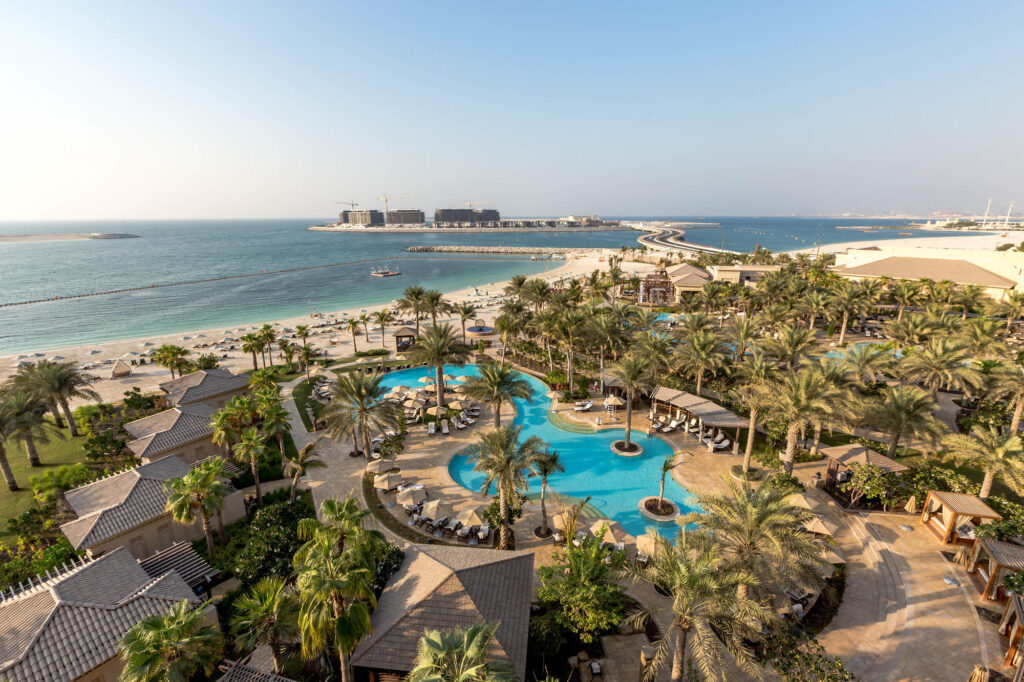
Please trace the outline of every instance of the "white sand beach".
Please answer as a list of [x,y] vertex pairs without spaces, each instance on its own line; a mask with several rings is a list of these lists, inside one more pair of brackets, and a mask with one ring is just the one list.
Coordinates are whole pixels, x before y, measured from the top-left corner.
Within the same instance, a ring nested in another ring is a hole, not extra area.
[[[934,237],[926,237],[884,240],[864,240],[820,245],[820,253],[839,253],[851,248],[861,248],[876,246],[881,248],[890,247],[950,248],[959,249],[979,249],[994,250],[998,245],[1006,243],[1019,244],[1024,238],[1024,232],[1009,231],[1004,238],[1001,232],[980,232],[976,234],[952,236],[946,233],[937,232]],[[819,250],[816,246],[787,252],[792,254],[803,253],[813,253]]]

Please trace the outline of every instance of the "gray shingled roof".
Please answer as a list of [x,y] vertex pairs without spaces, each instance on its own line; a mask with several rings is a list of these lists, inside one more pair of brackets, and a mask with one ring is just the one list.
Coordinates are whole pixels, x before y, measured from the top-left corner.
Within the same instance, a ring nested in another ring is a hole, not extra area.
[[186,582],[193,591],[198,591],[208,581],[220,573],[218,569],[213,568],[197,553],[190,542],[180,541],[165,549],[137,562],[151,576],[155,578],[173,570]]
[[169,610],[172,605],[186,598],[194,604],[201,602],[179,575],[172,571],[154,580],[136,562],[128,550],[119,548],[112,552],[12,597],[0,601],[0,678],[7,682],[47,682],[76,679],[117,654],[119,641],[126,631],[145,617]]
[[922,258],[894,256],[855,266],[848,266],[839,272],[844,276],[885,277],[896,279],[928,279],[934,281],[948,280],[956,284],[974,284],[991,288],[1011,288],[1015,286],[1015,281],[992,272],[966,260]]
[[202,401],[231,392],[235,392],[248,387],[249,383],[248,377],[243,375],[234,375],[225,369],[210,369],[197,371],[161,384],[158,387],[166,393],[165,399],[172,405],[186,405]]
[[126,444],[138,457],[150,457],[195,441],[212,438],[212,431],[209,424],[215,409],[202,403],[175,407],[153,415],[125,424],[124,427],[135,439]]
[[530,608],[533,585],[533,553],[452,547],[415,546],[406,549],[405,561],[382,594],[372,618],[373,634],[358,646],[352,657],[352,665],[383,670],[408,671],[413,667],[418,642],[425,629],[452,630],[483,622],[491,623],[500,622],[490,654],[513,665],[521,677],[525,677],[525,668]]
[[289,678],[283,677],[275,674],[262,671],[246,665],[234,664],[219,680],[219,682],[295,682]]
[[698,267],[690,264],[684,264],[676,268],[670,270],[666,273],[675,286],[694,286],[699,287],[712,279],[710,274]]
[[61,529],[76,549],[90,546],[143,524],[164,514],[167,497],[164,488],[165,481],[185,475],[191,468],[176,456],[169,456],[66,492],[65,498],[79,518],[62,525]]

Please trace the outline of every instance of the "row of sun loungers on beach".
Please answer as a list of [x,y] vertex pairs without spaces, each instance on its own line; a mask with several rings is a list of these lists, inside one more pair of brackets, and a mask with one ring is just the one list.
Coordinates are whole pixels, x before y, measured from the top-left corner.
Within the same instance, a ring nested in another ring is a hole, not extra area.
[[[485,542],[490,538],[491,530],[489,523],[477,525],[466,526],[455,516],[448,516],[436,519],[429,518],[423,514],[424,502],[414,505],[403,505],[404,512],[410,519],[408,523],[411,526],[420,527],[429,534],[439,537],[453,538],[474,545]],[[422,484],[414,484],[407,489],[423,488]]]

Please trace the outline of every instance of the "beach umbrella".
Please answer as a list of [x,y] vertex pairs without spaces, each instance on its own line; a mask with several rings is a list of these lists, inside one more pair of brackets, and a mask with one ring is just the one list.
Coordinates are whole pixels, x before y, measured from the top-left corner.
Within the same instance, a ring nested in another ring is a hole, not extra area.
[[396,391],[391,391],[384,396],[385,399],[394,400],[401,400],[403,397],[403,393]]
[[482,516],[482,507],[478,506],[462,509],[457,515],[458,520],[465,526],[476,526],[481,525],[485,522]]
[[453,376],[448,374],[443,374],[442,377],[444,381],[451,381],[455,380]]
[[467,404],[462,401],[456,400],[448,403],[447,407],[453,410],[457,410],[461,411],[467,408]]
[[804,528],[810,532],[816,534],[835,536],[839,529],[837,525],[832,522],[820,517],[814,517],[803,524]]
[[447,408],[438,406],[433,406],[426,409],[427,414],[438,416],[447,413]]
[[432,384],[435,382],[434,378],[433,378],[429,376],[425,376],[418,379],[418,382],[424,384]]
[[625,404],[625,401],[620,397],[615,395],[607,397],[604,401],[604,406],[621,406]]
[[421,401],[414,399],[406,399],[403,403],[403,407],[411,409],[418,409],[421,405]]
[[417,488],[415,489],[408,489],[398,493],[396,500],[398,504],[409,504],[414,505],[425,499],[428,496],[426,490],[422,488]]
[[830,545],[826,545],[823,550],[822,554],[822,558],[830,564],[846,564],[847,560],[846,558],[838,547],[834,547]]
[[455,381],[462,382],[468,381],[471,377],[467,375],[459,375],[454,378]]
[[591,525],[589,529],[591,533],[596,536],[600,532],[602,527],[606,527],[604,534],[599,539],[612,544],[623,540],[627,535],[626,531],[618,522],[605,519],[599,519]]
[[816,512],[820,511],[821,503],[817,500],[806,493],[802,492],[800,493],[792,493],[787,499],[788,503],[794,506],[801,507]]
[[451,504],[442,500],[434,500],[425,503],[422,511],[422,515],[431,519],[437,519],[450,517],[453,513]]
[[553,390],[552,391],[548,391],[545,395],[553,401],[558,402],[562,396],[560,392]]
[[392,388],[392,391],[405,393],[409,391],[409,387],[404,385],[397,385]]
[[383,459],[375,460],[367,464],[366,471],[376,474],[381,474],[391,469],[398,469],[393,460],[381,458]]
[[398,473],[387,473],[374,478],[374,488],[380,490],[391,490],[401,483],[402,479],[401,475]]
[[637,551],[645,554],[650,557],[654,557],[656,553],[658,545],[658,541],[654,534],[650,533],[645,533],[636,537],[636,541],[635,543]]

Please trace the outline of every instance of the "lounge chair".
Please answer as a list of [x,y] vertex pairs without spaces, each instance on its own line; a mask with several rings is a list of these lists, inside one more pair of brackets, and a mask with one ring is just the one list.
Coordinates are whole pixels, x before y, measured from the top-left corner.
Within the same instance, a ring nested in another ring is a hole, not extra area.
[[443,530],[445,537],[452,537],[456,531],[460,529],[462,525],[460,521],[456,518],[452,517],[444,527]]
[[482,542],[486,541],[489,537],[490,533],[490,525],[486,523],[481,525],[477,531],[477,536],[478,540]]
[[675,430],[679,425],[679,419],[674,419],[668,424],[659,429],[661,430],[659,431],[667,433]]
[[437,423],[435,422],[431,422],[428,424],[427,431],[428,435],[435,435],[436,433]]
[[592,408],[593,404],[593,400],[588,400],[575,403],[573,408],[575,412],[576,411],[581,412],[588,411]]
[[468,541],[472,528],[468,526],[462,526],[455,531],[456,538],[459,540]]
[[636,558],[636,562],[641,566],[646,566],[650,560],[649,556],[642,552],[638,551]]
[[424,489],[424,484],[419,482],[413,483],[404,483],[404,482],[397,487],[398,492],[403,492],[406,490],[413,490]]
[[441,430],[443,435],[449,435],[450,433],[449,423],[447,419],[441,420]]
[[602,668],[600,662],[596,660],[591,660],[589,663],[589,667],[592,677],[602,676]]
[[468,425],[474,424],[476,420],[468,416],[465,411],[460,413],[460,419]]
[[452,422],[452,423],[456,428],[461,430],[466,428],[466,425],[459,420],[458,417],[453,417]]

